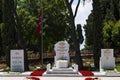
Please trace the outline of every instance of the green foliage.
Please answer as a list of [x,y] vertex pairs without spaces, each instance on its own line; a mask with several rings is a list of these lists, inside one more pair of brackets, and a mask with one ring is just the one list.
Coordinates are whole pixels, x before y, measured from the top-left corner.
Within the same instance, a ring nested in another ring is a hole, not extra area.
[[[68,9],[66,9],[64,1],[56,1],[58,2],[51,1],[47,1],[49,2],[44,3],[46,2],[43,3],[44,7],[44,17],[45,21],[43,30],[44,34],[44,46],[48,46],[49,44],[49,46],[46,50],[46,51],[49,50],[54,50],[52,49],[53,47],[53,43],[54,45],[57,41],[61,40],[65,40],[68,39],[68,28],[67,24],[68,20],[68,15],[66,11]],[[67,35],[64,35],[65,34]]]
[[[51,1],[44,0],[38,1],[40,0],[34,1],[30,1],[22,0],[18,2],[18,6],[17,10],[22,26],[22,32],[24,33],[24,37],[25,45],[28,46],[32,46],[33,44],[37,46],[37,44],[39,48],[40,46],[41,37],[40,39],[41,34],[42,36],[43,34],[43,40],[44,50],[45,52],[49,51],[48,52],[53,50],[53,43],[54,45],[57,41],[67,39],[68,37],[68,30],[66,24],[66,23],[68,19],[67,15],[69,14],[66,13],[66,9],[64,1],[57,1],[59,0]],[[39,37],[38,35],[37,37],[35,33],[37,28],[38,18],[40,17],[38,17],[40,13],[40,11],[43,7],[43,24],[41,28],[41,31],[42,29],[43,31],[42,33],[42,30],[40,35]],[[65,34],[67,35],[64,35]]]
[[0,23],[0,56],[1,56],[3,52],[2,47],[2,36],[1,35],[2,25]]
[[39,19],[35,16],[31,15],[31,14],[28,10],[24,8],[20,8],[19,10],[18,8],[18,13],[20,21],[22,25],[22,31],[24,34],[24,38],[25,44],[26,46],[30,45],[34,43],[35,44],[37,44],[36,39],[37,41],[37,38],[35,32],[37,25],[37,21]]
[[13,0],[8,0],[10,1],[4,0],[2,4],[3,6],[2,11],[3,9],[3,23],[1,36],[2,38],[2,44],[3,50],[6,55],[7,59],[7,63],[10,67],[9,63],[10,59],[10,53],[9,53],[11,48],[12,50],[15,46],[16,40],[16,31],[15,24],[16,26],[13,12],[14,5],[13,4]]
[[115,25],[113,28],[112,33],[112,39],[114,42],[115,47],[114,45],[114,47],[120,49],[119,46],[120,48],[120,35],[119,37],[120,33],[120,19]]
[[[104,24],[105,25],[103,29],[103,35],[104,41],[103,39],[104,43],[108,42],[109,44],[109,48],[112,47],[112,31],[115,24],[113,21],[109,21]],[[105,45],[106,45],[106,44],[105,43]]]
[[86,39],[85,42],[86,43],[85,48],[88,49],[93,49],[93,48],[89,46],[93,46],[93,41],[94,37],[93,34],[94,36],[93,29],[93,14],[92,13],[88,16],[88,20],[86,20],[87,24],[85,25],[84,26]]
[[119,63],[115,65],[117,66],[116,67],[117,71],[119,71],[120,73],[120,64]]
[[112,21],[109,21],[104,24],[105,25],[103,29],[104,43],[108,42],[109,44],[109,48],[114,48],[119,49],[120,45],[119,47],[120,43],[120,36],[119,38],[120,32],[120,20],[116,22],[116,23]]
[[89,16],[87,22],[88,23],[84,26],[85,30],[86,42],[85,49],[93,49],[94,52],[95,66],[99,66],[99,62],[97,61],[99,61],[100,51],[101,48],[106,48],[106,44],[108,44],[109,48],[113,48],[118,49],[119,47],[120,40],[118,39],[120,39],[119,35],[120,35],[119,31],[119,27],[120,11],[120,3],[119,5],[120,1],[118,0],[93,0],[93,8],[92,12]]
[[[43,0],[19,0],[14,2],[14,0],[2,0],[0,1],[0,11],[2,6],[2,10],[3,14],[4,15],[0,15],[0,17],[2,16],[3,18],[3,24],[4,25],[0,26],[0,50],[2,47],[3,52],[7,58],[7,62],[11,61],[10,60],[10,53],[9,55],[10,49],[14,49],[16,48],[16,44],[18,44],[22,47],[19,48],[27,48],[28,51],[28,48],[38,52],[40,50],[41,40],[41,35],[43,35],[43,40],[44,50],[45,52],[49,51],[49,52],[53,50],[53,46],[57,41],[62,40],[68,39],[68,27],[67,29],[68,15],[67,10],[65,4],[65,2],[61,0],[62,1],[57,0],[53,1]],[[43,7],[43,22],[44,22],[41,28],[42,30],[43,28],[43,33],[41,30],[41,34],[38,36],[36,35],[36,31],[39,17],[40,11]],[[13,4],[16,3],[17,1],[17,4]],[[4,2],[2,3],[1,3],[2,1]],[[27,57],[24,58],[27,59]],[[64,35],[65,34],[67,35]],[[9,63],[8,64],[9,66]]]

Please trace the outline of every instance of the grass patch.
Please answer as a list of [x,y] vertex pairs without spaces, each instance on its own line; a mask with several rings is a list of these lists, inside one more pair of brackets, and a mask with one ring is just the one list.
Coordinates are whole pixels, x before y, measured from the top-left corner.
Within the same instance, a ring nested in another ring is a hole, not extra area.
[[118,64],[120,63],[116,64],[116,68],[119,73],[120,71],[120,64]]
[[9,71],[8,73],[7,71],[7,74],[14,75],[18,75],[22,73],[23,72],[13,72]]
[[106,72],[118,72],[115,70],[103,70]]

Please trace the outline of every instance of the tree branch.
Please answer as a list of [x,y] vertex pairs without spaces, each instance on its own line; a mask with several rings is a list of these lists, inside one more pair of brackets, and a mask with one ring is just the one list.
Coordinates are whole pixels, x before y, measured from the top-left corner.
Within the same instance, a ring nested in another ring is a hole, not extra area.
[[78,2],[75,10],[74,19],[76,17],[78,9],[80,2],[80,0],[78,0]]
[[70,16],[72,16],[73,18],[73,14],[72,7],[71,9],[72,4],[70,4],[68,0],[66,0],[66,5],[68,8],[68,12],[69,10]]
[[74,0],[71,0],[70,3],[71,6]]

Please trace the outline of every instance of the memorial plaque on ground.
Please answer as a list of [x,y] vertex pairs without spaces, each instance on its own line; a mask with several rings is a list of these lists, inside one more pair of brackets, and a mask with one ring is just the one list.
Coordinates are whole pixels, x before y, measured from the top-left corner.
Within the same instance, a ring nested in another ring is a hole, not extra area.
[[10,53],[10,61],[11,65],[10,63],[11,71],[16,72],[20,72],[24,71],[24,50],[11,50]]

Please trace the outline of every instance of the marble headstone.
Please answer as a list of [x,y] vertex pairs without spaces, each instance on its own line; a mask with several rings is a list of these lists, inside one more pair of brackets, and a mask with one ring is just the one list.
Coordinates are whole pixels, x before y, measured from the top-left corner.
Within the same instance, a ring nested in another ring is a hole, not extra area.
[[[67,67],[69,63],[70,58],[69,55],[68,50],[69,52],[69,45],[67,41],[60,41],[56,43],[54,47],[54,50],[56,54],[54,57],[55,62],[55,66],[57,66],[57,64],[60,65],[58,64],[62,62],[63,64],[62,65],[63,67],[65,63],[66,68]],[[67,62],[67,66],[66,65],[66,60]]]
[[101,49],[101,53],[100,62],[100,68],[105,69],[115,69],[115,59],[113,53],[113,49]]
[[10,62],[11,64],[10,65],[11,71],[16,72],[23,72],[24,70],[24,50],[10,50]]

